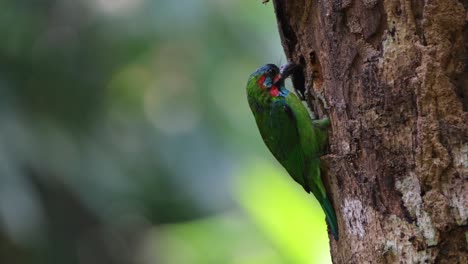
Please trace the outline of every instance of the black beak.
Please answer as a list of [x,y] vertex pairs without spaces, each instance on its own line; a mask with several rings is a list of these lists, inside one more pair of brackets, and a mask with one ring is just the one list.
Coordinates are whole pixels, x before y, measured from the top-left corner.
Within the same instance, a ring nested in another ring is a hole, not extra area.
[[284,82],[285,78],[286,79],[299,68],[299,65],[293,63],[287,62],[289,63],[284,64],[280,67],[279,78],[276,80],[274,84],[276,85],[277,83]]

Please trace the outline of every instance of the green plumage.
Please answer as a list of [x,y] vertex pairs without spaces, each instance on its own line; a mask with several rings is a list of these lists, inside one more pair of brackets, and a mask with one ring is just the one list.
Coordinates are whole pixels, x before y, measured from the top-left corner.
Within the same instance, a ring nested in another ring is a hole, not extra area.
[[278,67],[272,64],[267,64],[259,69],[250,76],[247,86],[247,93],[249,105],[253,113],[261,135],[267,147],[295,181],[301,185],[308,193],[312,192],[321,205],[325,213],[328,224],[334,237],[338,240],[338,233],[336,217],[332,206],[326,195],[326,191],[321,179],[320,166],[320,157],[327,145],[327,128],[330,122],[328,118],[317,120],[311,120],[309,113],[297,96],[286,89],[283,80],[278,81],[280,75]]

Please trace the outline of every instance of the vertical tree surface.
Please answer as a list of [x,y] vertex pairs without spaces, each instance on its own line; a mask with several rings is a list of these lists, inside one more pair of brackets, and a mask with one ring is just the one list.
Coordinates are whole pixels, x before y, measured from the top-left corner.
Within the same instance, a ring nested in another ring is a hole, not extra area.
[[467,46],[468,42],[467,13],[468,1],[444,0],[326,0],[273,0],[283,46],[289,60],[303,65],[303,74],[297,74],[293,81],[296,88],[304,86],[315,94],[322,94],[329,105],[329,109],[323,109],[316,99],[308,98],[315,111],[322,115],[326,111],[331,118],[330,153],[322,159],[326,167],[324,178],[338,217],[340,238],[337,242],[330,236],[332,258],[335,263],[467,263],[468,171],[468,93]]

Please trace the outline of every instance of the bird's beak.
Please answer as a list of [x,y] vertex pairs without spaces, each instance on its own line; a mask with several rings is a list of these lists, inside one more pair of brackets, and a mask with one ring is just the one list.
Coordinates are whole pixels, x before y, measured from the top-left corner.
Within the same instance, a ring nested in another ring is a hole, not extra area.
[[274,77],[273,82],[275,85],[281,78],[282,80],[282,75],[280,74],[278,74]]
[[276,75],[273,82],[275,84],[281,81],[283,81],[287,78],[297,69],[299,65],[292,63],[289,62],[281,66],[279,74]]

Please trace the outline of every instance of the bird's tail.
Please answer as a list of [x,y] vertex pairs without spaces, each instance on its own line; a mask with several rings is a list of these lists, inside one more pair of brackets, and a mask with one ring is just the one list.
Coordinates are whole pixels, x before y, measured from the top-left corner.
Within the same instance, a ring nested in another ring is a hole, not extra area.
[[329,200],[325,197],[320,202],[321,205],[325,213],[326,217],[326,221],[331,232],[335,240],[338,240],[338,228],[337,221],[334,210]]
[[326,216],[326,220],[328,224],[330,230],[336,240],[338,240],[338,228],[336,216],[332,205],[327,197],[326,190],[320,178],[321,171],[320,170],[320,159],[316,158],[309,161],[310,171],[309,178],[306,178],[306,186],[310,187],[310,189],[306,189],[306,191],[311,191],[314,195],[320,204]]

